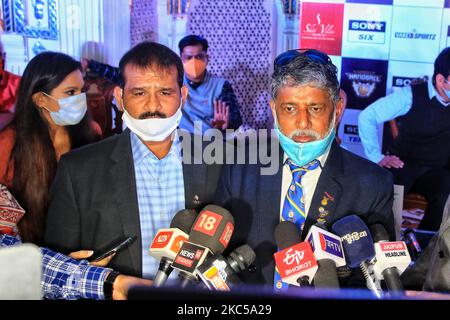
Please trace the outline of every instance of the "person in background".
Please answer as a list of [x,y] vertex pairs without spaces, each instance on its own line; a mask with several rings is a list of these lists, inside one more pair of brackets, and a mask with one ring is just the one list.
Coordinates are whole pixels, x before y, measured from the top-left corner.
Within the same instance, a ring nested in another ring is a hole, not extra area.
[[[121,300],[126,299],[129,287],[133,285],[151,285],[152,281],[123,275],[116,272],[111,269],[91,265],[85,260],[76,260],[75,258],[89,257],[93,252],[76,252],[68,256],[53,251],[45,247],[41,247],[42,259],[42,270],[41,287],[44,298],[49,299],[63,299],[72,300],[81,298],[98,300],[105,299]],[[13,246],[19,245],[23,242],[17,234],[17,227],[16,223],[25,215],[25,212],[5,186],[0,184],[0,234],[0,249]],[[7,288],[0,288],[0,290],[7,290]]]
[[[377,100],[360,113],[358,124],[361,141],[368,159],[383,167],[388,168],[394,175],[394,182],[399,185],[403,185],[405,194],[414,191],[418,192],[426,198],[428,205],[424,216],[419,226],[420,229],[435,231],[439,228],[445,203],[450,193],[450,47],[447,47],[439,54],[434,63],[434,74],[428,82],[422,82],[405,87],[399,91]],[[377,131],[378,125],[399,117],[399,132],[389,149],[389,154],[381,154]]]
[[20,80],[20,76],[16,75],[5,70],[6,60],[6,53],[3,46],[2,42],[0,40],[0,131],[3,129],[13,120],[15,108],[14,107],[16,99],[17,91],[19,84]]
[[[239,107],[237,100],[231,85],[227,80],[214,76],[206,70],[209,61],[207,40],[199,36],[189,35],[180,40],[179,45],[180,55],[183,63],[185,75],[183,83],[188,89],[188,94],[187,99],[182,111],[183,116],[179,127],[188,131],[194,134],[194,122],[199,121],[204,134],[207,129],[216,128],[221,130],[230,129],[238,129],[242,123]],[[118,85],[120,79],[118,68],[107,65],[91,59],[83,58],[81,62],[83,70],[92,74],[103,77]]]
[[18,90],[16,109],[16,116],[13,122],[0,133],[0,182],[8,187],[14,196],[28,213],[18,224],[21,237],[25,242],[31,242],[38,245],[42,243],[46,216],[49,202],[49,189],[55,175],[58,161],[64,153],[99,139],[101,134],[98,124],[90,120],[87,111],[86,97],[82,90],[84,84],[79,63],[65,54],[52,52],[44,52],[34,57],[28,64],[24,71]]
[[181,128],[193,133],[195,122],[200,121],[203,134],[207,129],[216,128],[221,130],[230,129],[238,129],[242,122],[238,103],[230,82],[225,79],[213,75],[206,69],[209,62],[209,57],[207,53],[208,47],[208,43],[206,39],[196,35],[190,35],[181,39],[178,45],[185,72],[184,84],[188,89],[188,94],[186,103],[183,109],[183,117],[180,124]]

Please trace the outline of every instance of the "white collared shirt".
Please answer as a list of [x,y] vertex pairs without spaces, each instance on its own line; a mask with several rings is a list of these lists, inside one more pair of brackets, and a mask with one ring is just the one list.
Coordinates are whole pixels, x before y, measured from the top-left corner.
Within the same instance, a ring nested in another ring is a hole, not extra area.
[[[367,158],[373,162],[377,163],[383,159],[384,155],[382,155],[380,143],[378,140],[378,126],[383,123],[404,115],[412,109],[413,97],[411,86],[407,86],[398,91],[377,100],[371,104],[360,113],[358,123],[359,136],[363,145]],[[434,96],[438,97],[439,95],[432,83],[431,78],[427,84],[430,101]],[[445,104],[439,99],[436,100],[444,107],[448,107],[450,106]]]
[[[305,213],[307,217],[309,210],[316,187],[324,165],[328,157],[331,146],[331,144],[322,155],[316,159],[321,163],[316,169],[308,171],[302,176],[301,183],[303,191],[304,202],[305,208]],[[283,207],[286,195],[289,187],[292,181],[292,175],[291,170],[289,166],[286,162],[288,156],[284,152],[283,161],[284,165],[283,165],[281,190],[280,209],[280,222],[282,215]]]

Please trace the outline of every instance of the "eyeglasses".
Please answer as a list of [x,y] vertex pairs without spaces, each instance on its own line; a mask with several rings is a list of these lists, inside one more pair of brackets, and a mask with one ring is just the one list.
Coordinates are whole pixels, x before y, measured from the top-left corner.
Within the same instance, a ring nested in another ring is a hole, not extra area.
[[204,61],[207,59],[207,54],[203,52],[196,55],[192,55],[182,54],[182,60],[185,61],[191,60],[193,58]]
[[285,52],[278,55],[274,61],[274,68],[282,67],[288,64],[292,61],[299,56],[305,56],[311,60],[325,65],[329,64],[333,65],[330,57],[326,54],[322,52],[315,49],[292,49],[294,50],[289,50]]

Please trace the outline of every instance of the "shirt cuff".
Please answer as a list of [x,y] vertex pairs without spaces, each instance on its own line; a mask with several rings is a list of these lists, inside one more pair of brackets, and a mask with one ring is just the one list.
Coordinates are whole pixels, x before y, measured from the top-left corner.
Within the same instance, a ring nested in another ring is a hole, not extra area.
[[104,285],[107,275],[113,270],[110,269],[88,265],[82,267],[81,287],[80,291],[82,298],[98,300],[105,300],[104,291]]
[[378,153],[373,153],[368,155],[368,159],[373,162],[378,164],[384,157],[384,155],[380,153],[376,152]]

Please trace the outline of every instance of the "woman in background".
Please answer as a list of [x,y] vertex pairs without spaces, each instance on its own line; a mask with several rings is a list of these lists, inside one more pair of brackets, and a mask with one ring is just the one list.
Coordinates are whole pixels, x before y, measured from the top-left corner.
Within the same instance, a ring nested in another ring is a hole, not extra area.
[[18,225],[19,233],[24,242],[31,242],[40,245],[42,241],[49,198],[49,189],[56,172],[57,163],[62,155],[71,150],[100,139],[101,131],[97,123],[91,120],[87,113],[87,106],[86,95],[82,91],[84,84],[80,63],[67,55],[53,52],[44,52],[34,57],[28,64],[22,76],[17,95],[15,120],[5,129],[0,134],[0,183],[8,186],[11,192],[27,213],[20,221]]

